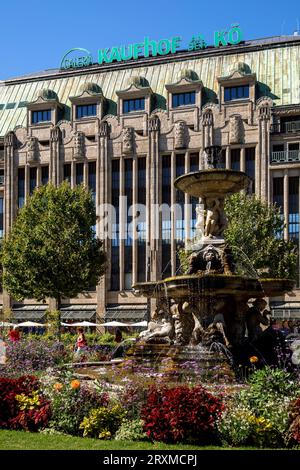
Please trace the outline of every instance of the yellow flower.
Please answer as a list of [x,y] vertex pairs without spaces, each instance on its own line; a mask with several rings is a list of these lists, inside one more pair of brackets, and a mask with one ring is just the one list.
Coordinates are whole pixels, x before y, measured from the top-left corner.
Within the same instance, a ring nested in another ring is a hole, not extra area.
[[250,360],[250,363],[254,363],[253,364],[258,362],[258,357],[256,356],[251,356],[249,360]]
[[63,384],[62,384],[58,382],[57,382],[53,385],[53,389],[57,391],[61,391],[63,387]]
[[75,379],[76,380],[72,380],[70,384],[72,389],[76,389],[80,388],[80,381]]

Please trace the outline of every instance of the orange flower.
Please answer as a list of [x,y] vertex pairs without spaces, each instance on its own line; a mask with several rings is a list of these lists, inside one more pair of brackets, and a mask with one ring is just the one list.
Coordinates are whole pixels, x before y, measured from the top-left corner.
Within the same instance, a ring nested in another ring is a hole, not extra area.
[[249,362],[253,364],[258,362],[258,357],[256,356],[251,356],[249,360],[251,361]]
[[54,390],[59,391],[61,391],[63,387],[63,384],[62,384],[58,382],[56,382],[53,386]]
[[80,388],[80,381],[78,380],[72,380],[70,384],[72,389],[76,389]]

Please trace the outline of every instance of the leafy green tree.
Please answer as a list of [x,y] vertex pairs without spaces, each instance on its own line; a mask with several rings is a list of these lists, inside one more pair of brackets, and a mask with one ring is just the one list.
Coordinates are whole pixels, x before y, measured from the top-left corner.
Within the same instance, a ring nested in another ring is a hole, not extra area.
[[279,208],[274,205],[264,202],[255,196],[250,196],[238,193],[227,198],[225,205],[225,210],[228,218],[229,226],[225,233],[225,239],[232,248],[236,247],[244,252],[260,275],[267,277],[284,278],[296,279],[297,273],[297,249],[293,240],[283,240],[284,222],[280,212]]
[[72,190],[68,183],[64,182],[58,188],[50,184],[36,189],[24,207],[20,209],[12,229],[4,243],[2,252],[3,276],[3,286],[17,301],[26,298],[34,298],[38,301],[43,301],[48,297],[56,298],[59,310],[62,297],[73,297],[98,282],[105,269],[105,256],[102,246],[102,242],[94,236],[93,227],[96,222],[96,214],[91,194],[81,185]]

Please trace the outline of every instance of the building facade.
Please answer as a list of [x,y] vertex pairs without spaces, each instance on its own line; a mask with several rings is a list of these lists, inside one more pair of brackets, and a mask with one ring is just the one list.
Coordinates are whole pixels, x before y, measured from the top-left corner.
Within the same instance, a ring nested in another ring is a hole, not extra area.
[[[221,166],[246,172],[252,181],[250,190],[263,199],[280,205],[286,225],[284,236],[299,243],[300,151],[300,36],[285,36],[196,51],[178,51],[174,54],[133,59],[125,63],[112,63],[65,70],[53,70],[3,81],[0,85],[0,231],[2,237],[10,230],[18,210],[37,187],[51,181],[56,185],[66,179],[74,186],[82,183],[92,191],[98,214],[96,234],[101,237],[109,219],[111,234],[104,242],[109,261],[109,269],[99,285],[73,299],[63,300],[63,319],[86,319],[97,318],[139,321],[146,317],[145,299],[133,296],[132,287],[134,283],[148,280],[155,281],[177,273],[178,265],[177,246],[192,238],[196,221],[196,201],[174,189],[173,180],[183,173],[203,168],[203,151],[206,146],[214,144],[222,147]],[[12,308],[14,319],[43,319],[47,305],[41,305],[29,298],[20,305],[4,291],[0,299],[3,309]],[[300,318],[300,294],[296,289],[291,295],[271,300],[275,315]],[[179,218],[175,212],[164,213],[157,219],[153,209],[155,204],[177,205],[182,209]],[[138,212],[138,205],[147,207],[144,220],[136,224],[132,234],[128,231]],[[111,221],[105,205],[115,208],[114,217]],[[159,236],[151,236],[154,224]]]

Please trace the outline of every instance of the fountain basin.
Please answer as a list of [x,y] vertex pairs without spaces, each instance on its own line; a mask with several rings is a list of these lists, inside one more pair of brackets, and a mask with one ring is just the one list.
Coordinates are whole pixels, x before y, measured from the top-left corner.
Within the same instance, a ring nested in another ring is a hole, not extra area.
[[192,297],[198,299],[220,296],[236,295],[240,297],[248,298],[257,297],[263,297],[264,293],[259,280],[254,278],[247,278],[240,276],[232,275],[230,276],[222,274],[207,274],[199,275],[186,275],[173,277],[165,279],[164,282],[168,295],[176,300],[188,299]]
[[182,175],[175,180],[174,184],[176,188],[194,197],[205,198],[216,198],[220,197],[223,198],[227,195],[235,193],[247,188],[249,184],[249,177],[244,173],[239,171],[223,169],[210,169],[208,170],[203,170]]

